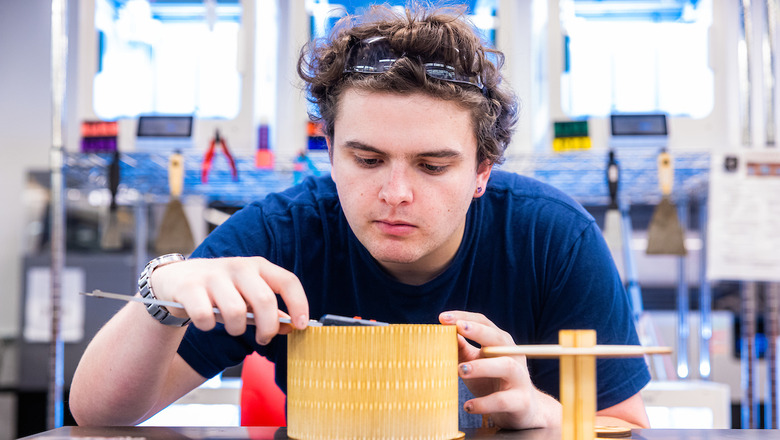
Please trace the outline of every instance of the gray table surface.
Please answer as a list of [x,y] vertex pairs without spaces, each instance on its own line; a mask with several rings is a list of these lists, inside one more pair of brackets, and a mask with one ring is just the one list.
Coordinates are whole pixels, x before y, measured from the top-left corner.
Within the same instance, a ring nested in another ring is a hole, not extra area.
[[[206,427],[63,427],[24,438],[31,439],[123,438],[158,440],[190,439],[194,440],[209,439],[288,439],[286,428],[264,427],[226,427],[222,428]],[[632,431],[631,438],[640,440],[780,440],[780,430],[743,430],[663,429],[637,429]],[[465,439],[560,440],[560,431],[554,430],[538,429],[517,431],[486,429],[464,429]]]

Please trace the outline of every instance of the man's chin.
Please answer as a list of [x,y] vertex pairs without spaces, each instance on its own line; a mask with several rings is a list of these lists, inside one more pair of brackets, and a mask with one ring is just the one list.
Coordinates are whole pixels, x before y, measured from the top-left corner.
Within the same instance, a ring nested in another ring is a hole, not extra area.
[[420,255],[415,252],[411,252],[407,250],[401,250],[395,249],[391,250],[385,249],[373,249],[375,250],[368,249],[374,259],[382,265],[403,265],[416,263],[420,259]]
[[387,265],[404,265],[416,263],[419,259],[419,256],[399,255],[372,255],[380,264]]

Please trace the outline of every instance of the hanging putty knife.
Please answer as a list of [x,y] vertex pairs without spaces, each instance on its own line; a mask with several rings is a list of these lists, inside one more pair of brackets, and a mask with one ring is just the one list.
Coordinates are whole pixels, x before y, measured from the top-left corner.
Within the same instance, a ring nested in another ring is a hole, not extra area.
[[684,243],[683,231],[677,213],[677,208],[671,199],[671,195],[674,178],[674,169],[671,155],[663,148],[658,157],[658,173],[659,183],[662,194],[662,199],[653,214],[648,230],[646,253],[650,255],[676,255],[683,256],[687,254]]
[[609,153],[606,171],[606,179],[610,198],[610,202],[605,215],[603,234],[606,242],[611,252],[621,278],[624,279],[623,262],[623,252],[622,215],[619,208],[618,201],[618,192],[619,188],[620,172],[618,163],[616,159],[614,150],[610,150]]
[[122,248],[121,231],[116,199],[120,178],[120,154],[118,150],[114,150],[112,160],[108,168],[108,180],[111,197],[108,220],[104,228],[101,238],[101,248],[105,250],[116,250]]
[[177,151],[170,156],[168,174],[170,197],[155,243],[155,249],[158,254],[176,253],[189,254],[194,250],[195,246],[192,232],[190,227],[180,199],[183,190],[184,172],[183,155]]

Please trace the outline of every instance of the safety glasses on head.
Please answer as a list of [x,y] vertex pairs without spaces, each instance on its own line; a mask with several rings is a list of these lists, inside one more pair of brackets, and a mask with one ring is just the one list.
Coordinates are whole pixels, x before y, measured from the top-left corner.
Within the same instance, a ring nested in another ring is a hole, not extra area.
[[[369,38],[356,42],[349,50],[344,71],[346,73],[375,74],[388,72],[396,61],[407,56],[407,54],[397,54],[391,47],[386,37],[379,36]],[[444,81],[475,86],[484,93],[486,92],[483,82],[478,74],[471,75],[457,71],[453,66],[440,62],[427,62],[420,60],[428,77]]]

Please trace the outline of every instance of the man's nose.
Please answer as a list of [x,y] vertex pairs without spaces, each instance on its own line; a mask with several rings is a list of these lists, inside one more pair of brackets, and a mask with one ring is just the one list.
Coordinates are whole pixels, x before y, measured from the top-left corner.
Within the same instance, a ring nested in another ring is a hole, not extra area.
[[386,176],[379,194],[380,199],[386,203],[392,205],[398,205],[407,202],[411,202],[413,198],[413,193],[412,184],[406,168],[402,166],[392,166],[389,170],[389,174]]

